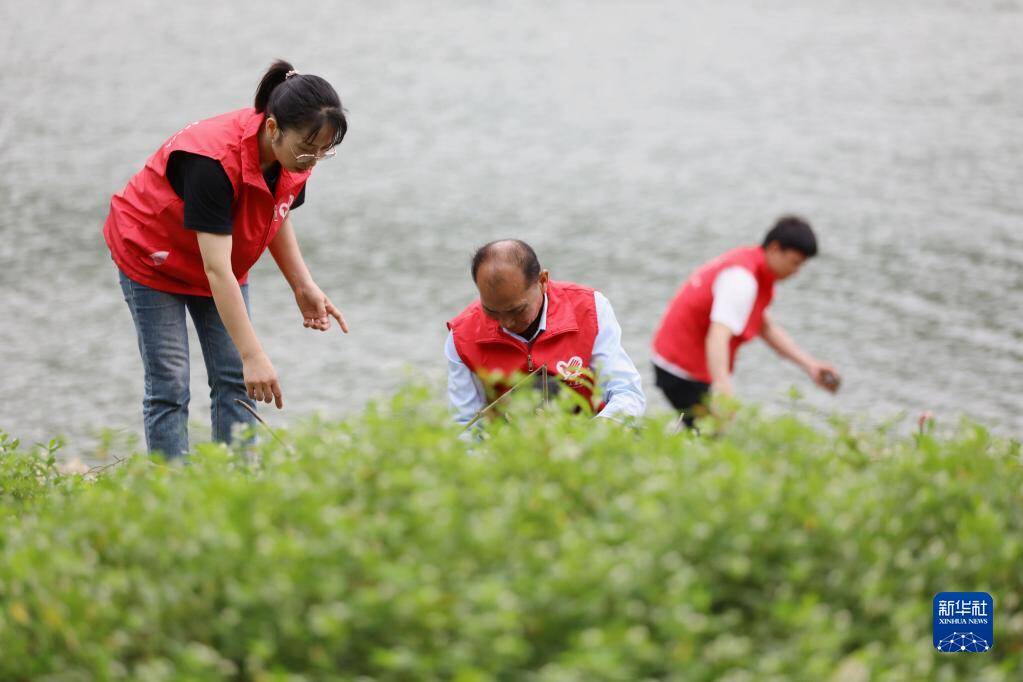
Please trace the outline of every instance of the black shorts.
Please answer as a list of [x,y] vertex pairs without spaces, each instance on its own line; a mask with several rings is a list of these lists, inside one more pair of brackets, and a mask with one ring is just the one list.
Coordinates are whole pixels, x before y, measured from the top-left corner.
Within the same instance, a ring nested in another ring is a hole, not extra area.
[[687,425],[691,425],[693,418],[693,408],[701,405],[709,393],[710,385],[706,383],[697,381],[680,378],[666,371],[655,364],[654,368],[657,386],[661,389],[668,400],[676,410],[684,412],[684,420]]

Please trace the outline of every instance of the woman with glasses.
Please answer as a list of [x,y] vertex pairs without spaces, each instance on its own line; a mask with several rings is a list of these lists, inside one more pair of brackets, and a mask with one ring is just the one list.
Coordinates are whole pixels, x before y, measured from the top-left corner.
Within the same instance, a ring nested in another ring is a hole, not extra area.
[[217,441],[230,442],[234,424],[251,422],[252,416],[237,400],[254,407],[254,401],[274,402],[281,409],[283,398],[276,371],[259,342],[249,318],[247,273],[267,248],[292,288],[306,328],[327,331],[334,316],[343,332],[349,331],[343,315],[313,281],[301,254],[289,214],[304,202],[306,181],[318,160],[333,157],[348,128],[344,111],[335,89],[321,77],[296,73],[288,62],[276,61],[264,75],[256,91],[254,106],[189,124],[164,143],[120,192],[113,196],[104,231],[136,329],[145,374],[144,421],[148,450],[176,458],[188,451],[189,362],[186,311],[191,315],[201,346],[211,390],[212,435]]

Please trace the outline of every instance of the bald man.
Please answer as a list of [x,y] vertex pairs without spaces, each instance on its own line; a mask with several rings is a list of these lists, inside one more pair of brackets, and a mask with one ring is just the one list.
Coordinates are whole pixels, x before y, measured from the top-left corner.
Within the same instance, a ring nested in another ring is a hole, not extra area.
[[[541,266],[534,250],[521,240],[499,240],[481,247],[472,258],[471,274],[480,298],[447,324],[450,330],[444,350],[448,363],[448,397],[457,422],[466,424],[487,405],[512,387],[509,383],[485,380],[496,373],[508,379],[515,373],[527,374],[545,366],[552,377],[584,398],[600,417],[618,419],[643,416],[646,405],[640,375],[621,343],[621,330],[608,299],[599,292],[577,284],[553,281]],[[597,381],[583,379],[588,375]]]

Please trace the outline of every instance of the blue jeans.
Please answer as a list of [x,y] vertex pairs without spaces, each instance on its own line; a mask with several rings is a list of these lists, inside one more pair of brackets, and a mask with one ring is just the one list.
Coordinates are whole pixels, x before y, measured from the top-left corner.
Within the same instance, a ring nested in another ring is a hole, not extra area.
[[[147,445],[150,452],[160,452],[172,459],[188,452],[189,358],[185,311],[191,315],[201,347],[207,371],[211,402],[212,435],[216,441],[230,443],[234,424],[252,424],[255,418],[234,400],[241,399],[254,408],[254,402],[248,398],[244,382],[241,358],[223,323],[211,297],[174,294],[153,289],[132,280],[119,270],[120,285],[135,325],[144,371],[143,417]],[[248,285],[240,288],[249,313]]]

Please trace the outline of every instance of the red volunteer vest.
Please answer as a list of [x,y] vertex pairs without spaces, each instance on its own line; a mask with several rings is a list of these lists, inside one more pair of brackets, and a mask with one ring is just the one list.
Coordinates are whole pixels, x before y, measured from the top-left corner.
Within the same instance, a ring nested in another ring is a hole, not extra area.
[[[549,281],[547,288],[547,310],[546,329],[530,344],[525,344],[502,331],[499,324],[484,313],[478,299],[448,323],[459,356],[469,369],[486,379],[487,375],[498,374],[510,380],[515,373],[529,373],[545,364],[550,373],[579,394],[595,409],[590,386],[573,380],[583,368],[589,369],[591,383],[595,376],[590,362],[598,328],[594,290],[574,283]],[[508,391],[513,384],[497,380],[493,385],[486,381],[489,399],[493,400]]]
[[746,326],[742,333],[731,338],[729,366],[733,370],[738,347],[759,335],[763,324],[764,312],[772,300],[775,277],[766,264],[764,250],[760,247],[744,247],[732,250],[701,266],[684,282],[669,305],[654,336],[653,349],[657,355],[684,370],[697,381],[711,383],[711,378],[707,365],[705,345],[713,302],[712,286],[718,274],[728,267],[739,266],[749,271],[756,278],[758,286],[757,296]]
[[111,201],[110,210],[104,226],[104,236],[116,264],[130,279],[155,289],[172,293],[211,296],[198,245],[197,232],[183,227],[183,200],[175,193],[166,176],[167,162],[172,151],[185,151],[213,158],[221,163],[233,187],[232,269],[240,284],[246,283],[248,272],[277,233],[291,205],[309,176],[309,172],[297,173],[281,169],[275,195],[271,195],[263,176],[259,163],[258,132],[265,116],[249,107],[190,124],[173,136],[148,159],[145,165]]

